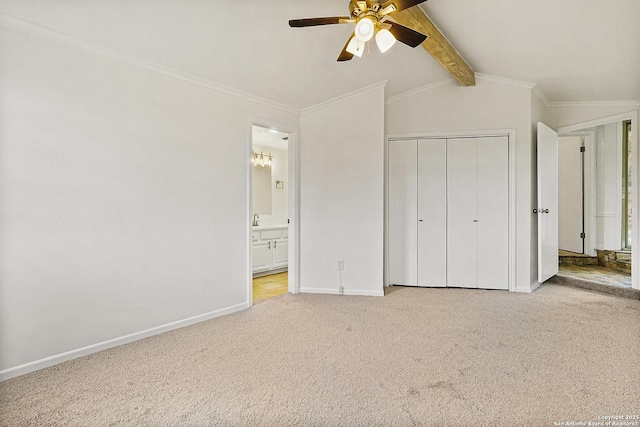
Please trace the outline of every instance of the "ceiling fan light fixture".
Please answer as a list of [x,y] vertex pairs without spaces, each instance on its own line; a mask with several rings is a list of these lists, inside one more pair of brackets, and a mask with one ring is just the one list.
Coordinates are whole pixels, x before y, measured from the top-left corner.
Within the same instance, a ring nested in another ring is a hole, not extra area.
[[396,39],[391,32],[387,29],[380,29],[376,34],[375,40],[379,50],[383,53],[390,49],[396,42]]
[[346,51],[358,57],[361,57],[363,53],[365,46],[365,42],[361,41],[356,37],[354,37],[356,36],[352,37],[347,46]]
[[355,29],[355,35],[360,41],[365,42],[369,41],[373,36],[375,31],[375,27],[374,23],[371,19],[367,17],[362,17],[358,22]]
[[384,16],[394,12],[397,10],[396,5],[392,3],[393,4],[388,5],[378,12],[380,14],[378,15]]

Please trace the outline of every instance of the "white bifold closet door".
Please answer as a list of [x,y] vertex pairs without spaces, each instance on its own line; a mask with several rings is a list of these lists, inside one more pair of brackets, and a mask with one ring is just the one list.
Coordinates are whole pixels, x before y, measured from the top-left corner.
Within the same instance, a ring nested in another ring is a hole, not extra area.
[[477,288],[477,248],[478,244],[477,225],[477,200],[477,144],[475,138],[447,139],[447,178],[448,194],[447,201],[448,223],[448,232],[446,249],[448,262],[447,273],[447,285],[453,287]]
[[477,188],[478,194],[477,217],[477,282],[478,288],[508,290],[509,272],[509,198],[508,137],[502,137],[486,137],[477,139],[477,169],[478,173]]
[[391,141],[389,147],[388,236],[389,284],[413,286],[508,289],[509,224],[508,185],[508,137],[483,137],[481,138],[434,139]]
[[426,139],[418,141],[417,153],[418,161],[418,250],[417,254],[418,262],[418,286],[429,287],[447,287],[447,253],[444,249],[447,244],[447,166],[446,139]]
[[401,140],[390,142],[388,153],[388,248],[389,284],[395,285],[418,286],[417,272],[418,233],[417,225],[417,140]]
[[494,289],[508,289],[508,137],[484,137],[477,138],[447,139],[447,175],[448,189],[447,206],[448,216],[447,257],[448,261],[447,278],[447,285],[451,287]]

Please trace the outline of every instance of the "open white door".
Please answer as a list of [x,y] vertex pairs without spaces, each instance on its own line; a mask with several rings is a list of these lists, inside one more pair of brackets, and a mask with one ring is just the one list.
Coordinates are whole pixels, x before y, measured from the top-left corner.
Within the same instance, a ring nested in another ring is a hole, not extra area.
[[559,137],[558,152],[558,202],[559,230],[558,238],[559,242],[559,249],[582,254],[584,250],[583,189],[583,159],[584,155],[582,137],[578,136]]
[[537,128],[537,164],[538,198],[537,214],[538,218],[538,281],[542,283],[558,273],[558,153],[558,133],[539,121]]

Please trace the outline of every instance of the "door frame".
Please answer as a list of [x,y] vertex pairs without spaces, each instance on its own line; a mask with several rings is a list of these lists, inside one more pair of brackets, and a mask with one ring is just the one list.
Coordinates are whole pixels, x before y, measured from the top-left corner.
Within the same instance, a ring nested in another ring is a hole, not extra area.
[[299,276],[300,220],[299,161],[299,129],[269,120],[249,116],[247,128],[246,164],[247,176],[247,233],[246,237],[247,247],[247,285],[248,305],[252,306],[253,300],[252,246],[253,190],[253,168],[251,160],[253,145],[252,129],[254,125],[277,130],[289,134],[288,147],[288,209],[289,213],[288,240],[288,292],[294,294],[299,293],[300,285]]
[[389,287],[389,264],[388,253],[389,237],[388,233],[389,227],[389,202],[388,198],[389,174],[389,142],[399,140],[430,139],[474,138],[508,136],[508,150],[509,222],[508,226],[509,232],[508,269],[508,291],[516,292],[516,129],[493,129],[491,130],[451,131],[441,132],[427,132],[396,134],[385,134],[384,189],[384,276],[384,286]]
[[[639,110],[633,110],[628,112],[583,122],[558,128],[558,134],[563,135],[573,132],[580,131],[602,125],[619,122],[627,120],[631,120],[633,132],[630,142],[631,148],[635,154],[632,158],[631,166],[632,172],[633,200],[632,201],[632,212],[639,212],[640,204],[640,187],[640,178],[638,175],[638,166],[640,163],[640,153],[638,153],[638,134]],[[640,266],[640,250],[632,250],[632,258],[631,278],[632,288],[640,291],[640,275],[638,269]],[[634,226],[632,232],[632,242],[640,242],[640,227]]]

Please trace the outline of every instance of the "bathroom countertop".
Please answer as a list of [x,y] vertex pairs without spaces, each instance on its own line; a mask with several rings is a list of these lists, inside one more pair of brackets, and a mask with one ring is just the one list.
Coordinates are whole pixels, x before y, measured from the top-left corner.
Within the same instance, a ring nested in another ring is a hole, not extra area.
[[274,229],[279,229],[288,228],[288,224],[282,224],[280,225],[267,225],[261,226],[263,225],[257,226],[253,226],[252,229],[256,231],[260,231]]

